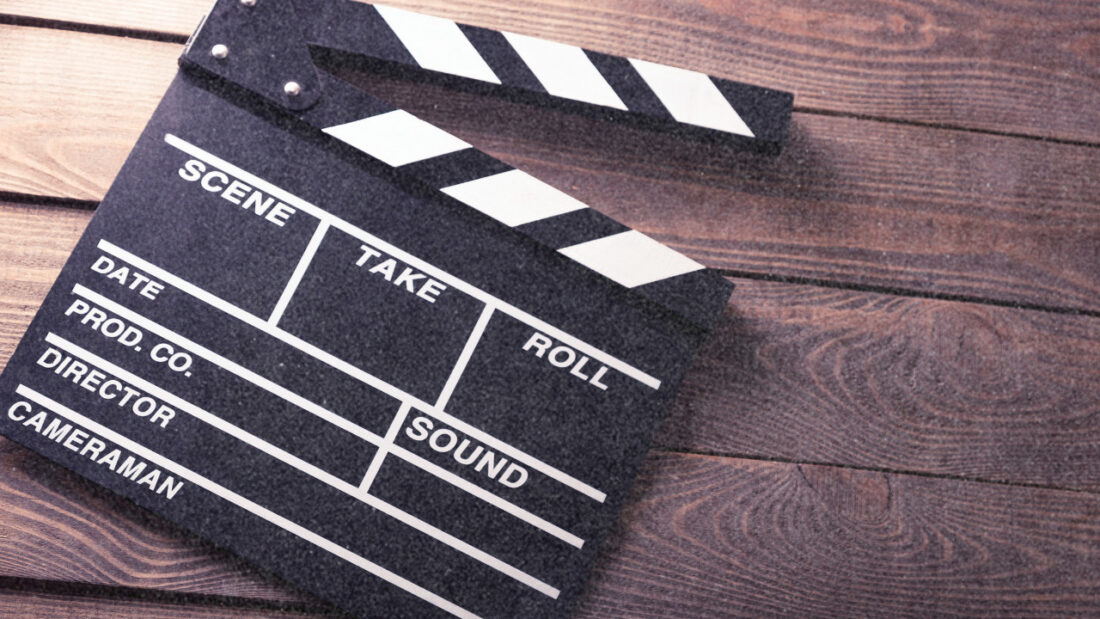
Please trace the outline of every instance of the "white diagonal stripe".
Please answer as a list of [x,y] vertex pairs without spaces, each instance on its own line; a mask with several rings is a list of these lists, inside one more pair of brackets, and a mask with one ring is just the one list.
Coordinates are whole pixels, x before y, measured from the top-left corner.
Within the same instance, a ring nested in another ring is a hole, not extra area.
[[677,121],[754,138],[753,133],[706,74],[635,59],[629,59],[633,66],[663,104]]
[[582,264],[627,287],[634,287],[675,276],[703,269],[704,266],[636,230],[629,231],[589,241],[558,250],[563,254]]
[[398,166],[468,148],[469,144],[455,136],[402,110],[396,110],[389,112],[327,128],[323,131],[392,166]]
[[578,47],[508,32],[501,32],[531,70],[549,94],[557,96],[626,110],[626,106],[588,58],[582,49]]
[[511,227],[576,210],[587,208],[585,204],[549,185],[519,170],[510,170],[504,172],[444,188],[441,191]]
[[375,8],[422,68],[500,84],[499,79],[455,23],[448,19],[416,13],[401,9],[375,4]]

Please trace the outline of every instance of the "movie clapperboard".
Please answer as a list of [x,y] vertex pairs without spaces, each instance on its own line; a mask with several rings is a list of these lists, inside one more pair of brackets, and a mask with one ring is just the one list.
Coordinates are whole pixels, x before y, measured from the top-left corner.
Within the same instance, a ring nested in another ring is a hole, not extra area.
[[785,138],[791,95],[678,69],[376,5],[339,0],[219,0],[188,42],[175,78],[0,378],[0,433],[360,616],[558,617],[569,613],[679,381],[731,293],[731,284],[695,261],[597,212],[562,192],[318,68],[319,64],[393,73],[497,97],[774,154]]

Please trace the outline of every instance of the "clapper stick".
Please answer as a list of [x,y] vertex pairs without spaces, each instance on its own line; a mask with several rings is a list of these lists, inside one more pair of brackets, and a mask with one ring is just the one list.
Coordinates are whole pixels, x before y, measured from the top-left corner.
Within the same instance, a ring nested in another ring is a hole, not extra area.
[[[712,78],[700,73],[616,57],[524,36],[461,25],[445,19],[382,6],[341,0],[327,1],[300,0],[295,4],[220,2],[189,42],[183,64],[209,71],[301,113],[301,119],[378,160],[511,227],[707,330],[713,326],[732,287],[699,263],[598,212],[561,191],[474,148],[462,140],[349,85],[313,65],[304,43],[338,54],[340,63],[382,63],[408,77],[429,79],[506,98],[715,139],[765,151],[777,149],[787,129],[791,99],[788,93]],[[295,84],[294,95],[285,91],[287,83]],[[303,23],[300,33],[287,25]],[[228,50],[242,50],[240,59]]]
[[[319,86],[308,69],[307,44],[329,64],[349,64],[390,71],[409,79],[431,81],[455,88],[677,134],[690,138],[729,144],[738,148],[777,155],[785,142],[793,100],[793,94],[638,59],[620,57],[534,37],[456,23],[451,20],[387,6],[347,0],[287,0],[274,7],[254,0],[217,3],[196,35],[213,31],[223,41],[239,41],[245,45],[239,50],[250,63],[265,66],[265,79],[282,74],[302,85],[302,90],[289,99],[269,85],[251,84],[256,90],[295,110],[315,103]],[[228,67],[240,60],[226,58],[220,70],[191,55],[190,60],[244,85],[249,79]],[[256,57],[255,50],[262,48],[269,52],[266,58]],[[297,78],[290,77],[296,69],[303,69]],[[266,40],[254,39],[262,31]]]
[[793,98],[790,93],[714,77],[699,72],[593,51],[535,37],[456,23],[450,20],[386,6],[345,0],[296,0],[297,11],[309,14],[304,36],[310,44],[326,51],[330,61],[385,67],[411,79],[429,80],[466,90],[678,134],[691,138],[721,142],[745,149],[776,154],[785,140]]

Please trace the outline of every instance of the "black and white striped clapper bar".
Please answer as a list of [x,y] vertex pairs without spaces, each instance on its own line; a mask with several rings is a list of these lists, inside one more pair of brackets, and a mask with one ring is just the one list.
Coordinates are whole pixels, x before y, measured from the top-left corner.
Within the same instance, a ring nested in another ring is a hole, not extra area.
[[767,151],[782,140],[791,97],[694,73],[378,6],[329,0],[219,0],[188,43],[175,78],[0,378],[0,433],[362,617],[567,616],[680,380],[732,291],[728,282],[696,261],[595,211],[566,194],[316,67],[316,56],[392,69],[453,86]]
[[372,5],[348,0],[308,0],[309,9],[317,18],[311,20],[305,36],[332,60],[387,68],[413,79],[430,80],[463,89],[677,133],[694,138],[725,142],[747,149],[777,154],[785,140],[793,97],[789,93],[713,77],[697,72],[638,59],[616,56],[520,34],[458,24],[450,20],[377,4]]

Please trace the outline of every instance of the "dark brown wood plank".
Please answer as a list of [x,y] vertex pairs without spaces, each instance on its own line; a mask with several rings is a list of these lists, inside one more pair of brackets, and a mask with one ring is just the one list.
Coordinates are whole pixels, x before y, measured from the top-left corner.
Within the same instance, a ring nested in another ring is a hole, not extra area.
[[[779,159],[752,157],[564,115],[405,86],[382,79],[370,79],[371,87],[487,150],[563,188],[597,208],[688,253],[712,267],[747,272],[1035,305],[1100,311],[1100,186],[1092,180],[1100,166],[1100,149],[804,114],[796,115],[791,145]],[[0,34],[18,44],[0,47],[0,88],[8,89],[17,113],[0,116],[0,131],[11,137],[0,146],[0,190],[99,200],[132,145],[174,69],[175,45],[76,33],[0,26]]]
[[[1100,491],[1100,318],[875,293],[739,279],[724,317],[699,354],[656,441],[666,448],[957,476]],[[92,211],[0,204],[0,350],[0,368],[6,362]]]
[[[1100,4],[1086,0],[1038,4],[1024,0],[963,0],[847,1],[824,4],[811,0],[778,3],[755,0],[721,3],[700,0],[671,3],[660,0],[548,0],[516,4],[503,0],[395,0],[389,3],[478,25],[540,36],[602,51],[682,66],[716,75],[793,91],[799,107],[1072,140],[1100,141],[1100,26]],[[147,0],[137,4],[120,0],[81,0],[63,3],[40,0],[8,0],[2,9],[5,13],[188,35],[210,4],[204,0]]]
[[[670,617],[791,615],[842,616],[938,616],[945,615],[1058,616],[1100,613],[1100,527],[1100,497],[1090,494],[717,457],[653,453],[649,459],[582,599],[579,616]],[[218,591],[265,600],[294,598],[246,567],[124,502],[9,442],[0,442],[0,492],[18,485],[21,497],[0,502],[0,534],[5,538],[3,568],[6,576],[186,592]],[[57,612],[74,617],[101,607],[106,617],[128,612],[128,603],[66,598],[57,600]],[[198,608],[170,606],[163,616],[209,611],[209,602]],[[34,531],[38,541],[26,549],[21,542]],[[52,522],[25,525],[47,513]],[[0,613],[21,608],[0,602]]]
[[778,283],[737,280],[738,286],[719,326],[700,351],[656,440],[661,445],[677,449],[911,471],[1100,491],[1100,318]]
[[1076,493],[809,466],[708,457],[666,454],[651,456],[612,541],[605,549],[579,616],[679,617],[758,616],[1067,616],[1100,614],[1100,526],[1100,497]]

